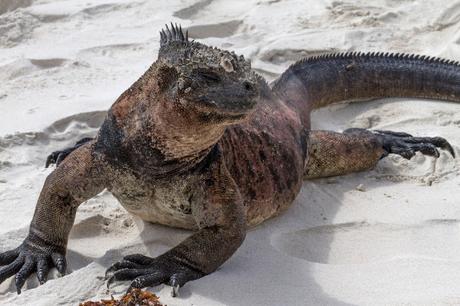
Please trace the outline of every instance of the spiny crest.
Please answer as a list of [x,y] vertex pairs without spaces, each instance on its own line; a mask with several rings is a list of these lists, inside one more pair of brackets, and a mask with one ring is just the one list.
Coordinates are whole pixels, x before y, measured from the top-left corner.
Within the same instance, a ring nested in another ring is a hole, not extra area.
[[183,32],[181,25],[173,24],[171,21],[171,30],[166,23],[165,28],[160,31],[160,46],[164,46],[174,41],[177,42],[181,42],[185,44],[189,44],[188,37],[188,31]]
[[307,57],[293,64],[292,64],[290,68],[295,68],[303,63],[307,63],[325,60],[331,60],[354,59],[358,60],[361,59],[370,59],[375,58],[392,60],[399,59],[417,61],[422,61],[431,63],[436,64],[456,66],[460,66],[460,62],[453,60],[444,59],[436,57],[432,57],[423,55],[405,54],[407,53],[371,52],[367,53],[363,52],[344,52],[340,53],[327,53],[315,56]]
[[201,67],[215,68],[222,67],[227,73],[242,73],[250,71],[250,62],[245,60],[243,55],[236,55],[236,53],[200,43],[193,40],[189,41],[188,35],[188,31],[183,31],[181,26],[176,24],[171,23],[171,26],[166,25],[160,32],[160,47],[158,57],[160,60],[176,67],[190,68],[191,69]]

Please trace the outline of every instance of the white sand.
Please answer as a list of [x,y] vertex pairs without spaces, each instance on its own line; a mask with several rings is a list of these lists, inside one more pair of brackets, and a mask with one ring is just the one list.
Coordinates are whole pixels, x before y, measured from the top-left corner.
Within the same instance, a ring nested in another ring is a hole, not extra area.
[[[47,154],[96,132],[106,110],[122,91],[140,76],[156,57],[159,44],[158,30],[168,21],[180,22],[204,43],[234,50],[252,59],[253,67],[271,80],[292,62],[304,56],[323,52],[352,50],[414,52],[460,60],[460,2],[445,0],[412,1],[408,0],[337,1],[305,0],[276,1],[172,0],[166,1],[130,0],[0,0],[0,251],[16,247],[26,234],[42,184],[51,170],[43,167]],[[300,195],[287,213],[265,223],[249,233],[243,245],[232,258],[215,273],[185,286],[179,298],[170,298],[170,288],[162,286],[153,290],[169,305],[460,305],[460,191],[459,162],[443,152],[438,160],[418,155],[411,162],[393,156],[381,162],[374,171],[337,178],[306,182]],[[36,280],[30,280],[24,293],[17,297],[11,279],[0,286],[0,305],[75,305],[84,300],[107,297],[104,281],[100,278],[108,265],[127,254],[139,251],[155,256],[180,242],[189,232],[143,223],[127,214],[110,194],[105,193],[81,205],[70,240],[68,258],[72,273],[38,287]],[[314,128],[340,130],[350,127],[365,127],[406,131],[418,135],[440,135],[450,140],[460,156],[460,104],[409,100],[386,100],[330,108],[313,114]],[[126,290],[126,284],[116,285],[111,293],[118,294]]]

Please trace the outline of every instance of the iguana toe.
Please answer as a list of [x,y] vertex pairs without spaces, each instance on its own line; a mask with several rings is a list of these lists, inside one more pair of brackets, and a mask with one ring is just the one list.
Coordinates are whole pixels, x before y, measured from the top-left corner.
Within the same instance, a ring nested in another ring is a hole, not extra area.
[[112,277],[116,271],[127,268],[142,268],[142,265],[126,260],[122,260],[122,261],[117,262],[107,269],[105,275],[105,279],[108,279]]
[[[1,283],[10,277],[14,275],[20,271],[24,264],[24,257],[22,256],[18,256],[13,262],[6,266],[1,268],[0,271],[0,283]],[[17,289],[18,295],[21,292],[20,287],[17,287]],[[16,284],[18,284],[18,281],[16,281]]]
[[66,259],[64,255],[56,252],[55,252],[51,254],[51,259],[53,263],[60,275],[60,276],[64,276],[66,273],[67,264]]
[[49,262],[46,258],[42,258],[38,260],[37,264],[37,268],[36,275],[37,273],[37,278],[40,284],[44,284],[47,280],[49,270],[50,270]]
[[36,267],[35,260],[31,257],[27,257],[24,262],[24,263],[17,274],[16,273],[15,281],[17,292],[19,295],[21,293],[21,289],[25,283],[28,277],[35,271]]

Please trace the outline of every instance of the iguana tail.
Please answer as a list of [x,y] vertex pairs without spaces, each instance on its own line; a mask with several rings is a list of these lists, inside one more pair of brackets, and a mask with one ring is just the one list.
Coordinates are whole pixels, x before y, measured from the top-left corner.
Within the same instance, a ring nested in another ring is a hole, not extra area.
[[297,107],[309,113],[313,109],[323,107],[337,102],[367,100],[388,97],[403,97],[426,98],[460,102],[460,63],[437,58],[415,55],[380,53],[346,53],[344,54],[330,54],[301,60],[289,67],[272,85],[272,91],[290,105]]

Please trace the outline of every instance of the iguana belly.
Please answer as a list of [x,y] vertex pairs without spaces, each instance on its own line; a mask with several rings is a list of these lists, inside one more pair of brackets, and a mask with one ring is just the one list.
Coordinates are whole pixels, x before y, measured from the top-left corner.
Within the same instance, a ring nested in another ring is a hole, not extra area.
[[110,191],[119,201],[124,208],[129,212],[145,221],[176,227],[188,229],[196,229],[197,227],[191,213],[191,179],[186,177],[169,178],[166,182],[159,181],[153,182],[146,182],[131,175],[122,174],[112,184]]

